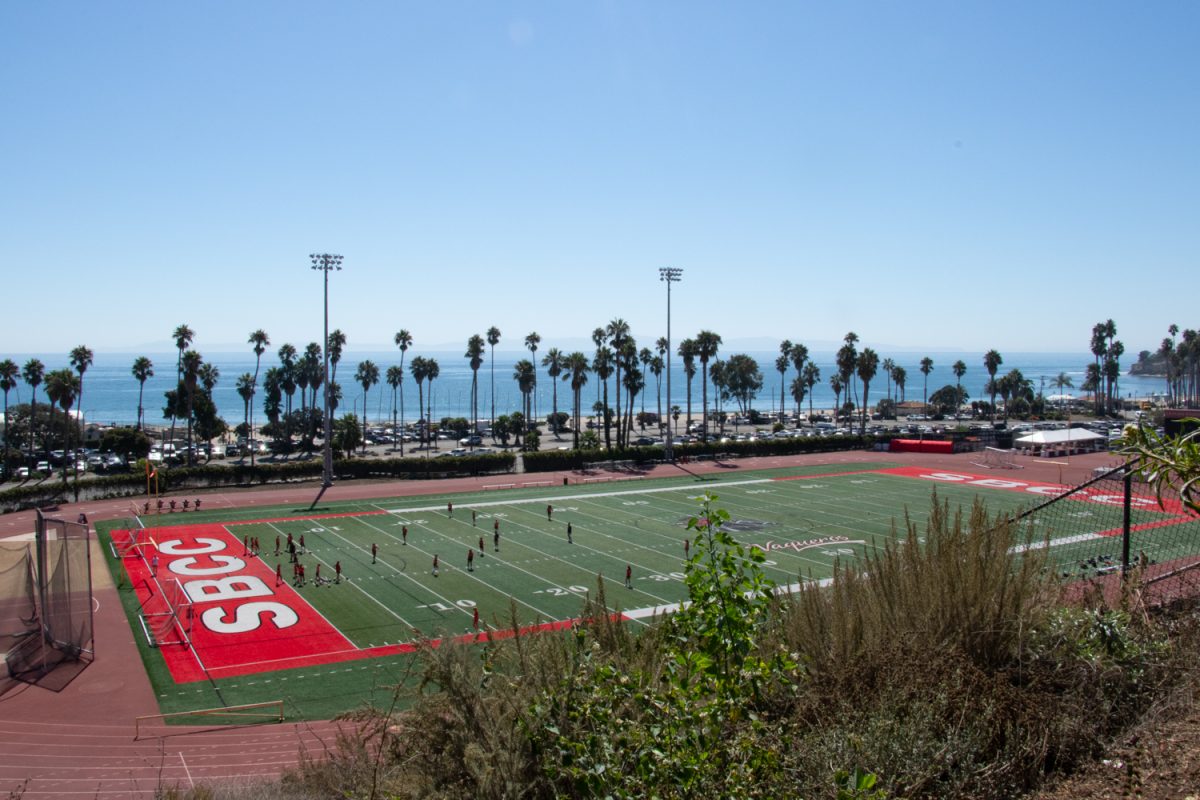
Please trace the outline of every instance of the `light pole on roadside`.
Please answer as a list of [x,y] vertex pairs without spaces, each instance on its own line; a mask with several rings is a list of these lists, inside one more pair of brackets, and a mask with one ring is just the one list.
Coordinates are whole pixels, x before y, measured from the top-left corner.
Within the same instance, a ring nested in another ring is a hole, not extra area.
[[310,257],[313,270],[323,271],[324,287],[324,334],[323,345],[324,365],[323,392],[324,402],[323,425],[324,434],[322,490],[329,487],[333,484],[332,439],[330,404],[329,351],[328,277],[330,272],[335,270],[341,271],[342,255],[312,253]]
[[673,463],[673,434],[671,422],[671,335],[670,331],[671,309],[671,284],[680,281],[683,272],[682,268],[659,267],[660,281],[667,283],[667,335],[666,362],[667,384],[667,434],[664,451],[666,459],[669,463]]

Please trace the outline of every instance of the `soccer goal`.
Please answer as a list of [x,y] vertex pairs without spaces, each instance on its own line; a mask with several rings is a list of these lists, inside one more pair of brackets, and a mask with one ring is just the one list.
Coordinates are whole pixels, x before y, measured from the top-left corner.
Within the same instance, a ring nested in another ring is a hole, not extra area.
[[146,604],[147,610],[140,615],[142,626],[148,642],[153,647],[160,647],[168,645],[189,645],[194,613],[193,603],[178,579],[173,578],[159,583],[160,592]]
[[978,466],[990,469],[1019,469],[1023,467],[1015,462],[1014,451],[1010,449],[1004,449],[988,447],[984,450],[983,461],[973,462]]

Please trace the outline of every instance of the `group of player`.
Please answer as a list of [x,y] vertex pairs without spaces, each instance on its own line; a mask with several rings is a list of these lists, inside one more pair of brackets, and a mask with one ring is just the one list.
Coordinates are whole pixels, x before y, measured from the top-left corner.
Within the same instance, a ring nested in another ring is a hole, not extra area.
[[[331,580],[321,574],[322,563],[317,562],[314,577],[314,586],[321,586],[331,584],[340,584],[342,580],[342,568],[339,560],[334,563],[335,579]],[[306,568],[302,562],[297,561],[292,563],[293,571],[292,585],[297,588],[307,586]],[[276,568],[276,586],[282,585],[284,581],[281,564],[277,563]]]

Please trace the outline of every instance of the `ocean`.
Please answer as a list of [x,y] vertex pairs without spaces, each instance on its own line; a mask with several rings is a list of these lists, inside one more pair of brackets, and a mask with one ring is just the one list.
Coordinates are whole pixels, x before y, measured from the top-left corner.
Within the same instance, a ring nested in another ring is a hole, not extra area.
[[[90,423],[130,425],[136,422],[139,386],[130,371],[137,353],[98,354],[84,376],[82,403],[76,406]],[[415,354],[438,360],[440,376],[433,383],[433,418],[470,416],[471,370],[461,352],[424,352],[410,348],[405,360],[405,420],[416,420],[418,392],[407,366]],[[951,365],[961,358],[968,368],[961,382],[971,401],[988,397],[982,390],[988,378],[980,353],[932,352],[889,356],[907,371],[905,400],[922,400],[925,378],[919,371],[920,360],[927,354],[935,364],[928,378],[928,393],[955,381]],[[352,380],[359,361],[370,359],[379,367],[382,382],[371,389],[365,401],[369,421],[392,419],[392,390],[383,380],[388,367],[399,364],[399,350],[346,354],[339,365],[339,380],[344,392],[339,414],[353,410],[361,415],[364,404],[363,388]],[[1006,353],[998,376],[1016,367],[1046,396],[1059,393],[1050,383],[1061,371],[1070,376],[1077,388],[1064,391],[1078,396],[1091,353]],[[246,372],[254,374],[254,353],[207,353],[204,358],[217,366],[221,374],[213,396],[220,413],[232,428],[243,420],[243,402],[236,392],[237,377]],[[154,363],[155,376],[145,383],[144,405],[147,425],[167,425],[162,412],[164,393],[174,385],[177,352],[145,353]],[[494,366],[496,415],[520,410],[522,400],[513,377],[514,364],[529,353],[497,352]],[[780,400],[780,374],[773,368],[777,352],[750,352],[763,374],[764,385],[753,406],[763,412],[777,411]],[[813,408],[831,408],[835,399],[827,380],[836,371],[833,352],[812,354],[822,374],[813,396]],[[1122,375],[1119,386],[1121,397],[1145,397],[1165,391],[1164,379]],[[486,359],[479,373],[479,416],[486,418],[491,410],[491,365]],[[539,363],[536,408],[540,419],[551,412],[551,380]],[[672,358],[672,402],[686,409],[686,382],[678,356]],[[31,356],[41,359],[48,371],[69,366],[67,354],[42,354],[7,355],[22,366]],[[592,374],[583,392],[583,413],[588,415],[597,397],[598,382]],[[881,372],[870,385],[870,404],[887,395],[887,381]],[[656,378],[648,374],[644,409],[657,411]],[[569,413],[571,396],[569,383],[559,380],[558,409]],[[9,396],[10,405],[30,400],[30,387],[22,382]],[[693,416],[699,413],[701,401],[700,372],[698,363],[692,394]],[[273,353],[264,354],[260,375],[276,363]],[[265,422],[259,390],[255,414],[256,424]],[[614,406],[615,380],[609,378],[609,403]],[[668,408],[665,373],[662,377],[663,407]],[[789,368],[785,380],[788,386],[796,373]],[[39,386],[38,402],[45,402],[44,390]],[[789,394],[785,408],[790,411],[794,404]],[[634,406],[643,409],[640,394]],[[547,349],[538,349],[539,362]],[[726,358],[732,353],[722,351],[718,357]],[[714,392],[709,386],[710,407]]]

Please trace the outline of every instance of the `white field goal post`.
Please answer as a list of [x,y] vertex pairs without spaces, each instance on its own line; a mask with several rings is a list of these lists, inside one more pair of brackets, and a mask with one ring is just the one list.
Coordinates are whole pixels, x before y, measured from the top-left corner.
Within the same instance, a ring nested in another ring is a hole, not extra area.
[[1023,467],[1015,462],[1015,452],[1010,449],[1003,449],[991,447],[987,447],[983,452],[983,459],[974,463],[978,466],[990,469],[1019,469]]
[[177,578],[171,578],[164,581],[155,580],[159,590],[159,598],[151,598],[147,605],[153,604],[156,610],[142,612],[140,616],[143,628],[149,644],[153,647],[160,647],[168,645],[189,645],[194,615],[193,603],[180,582]]

